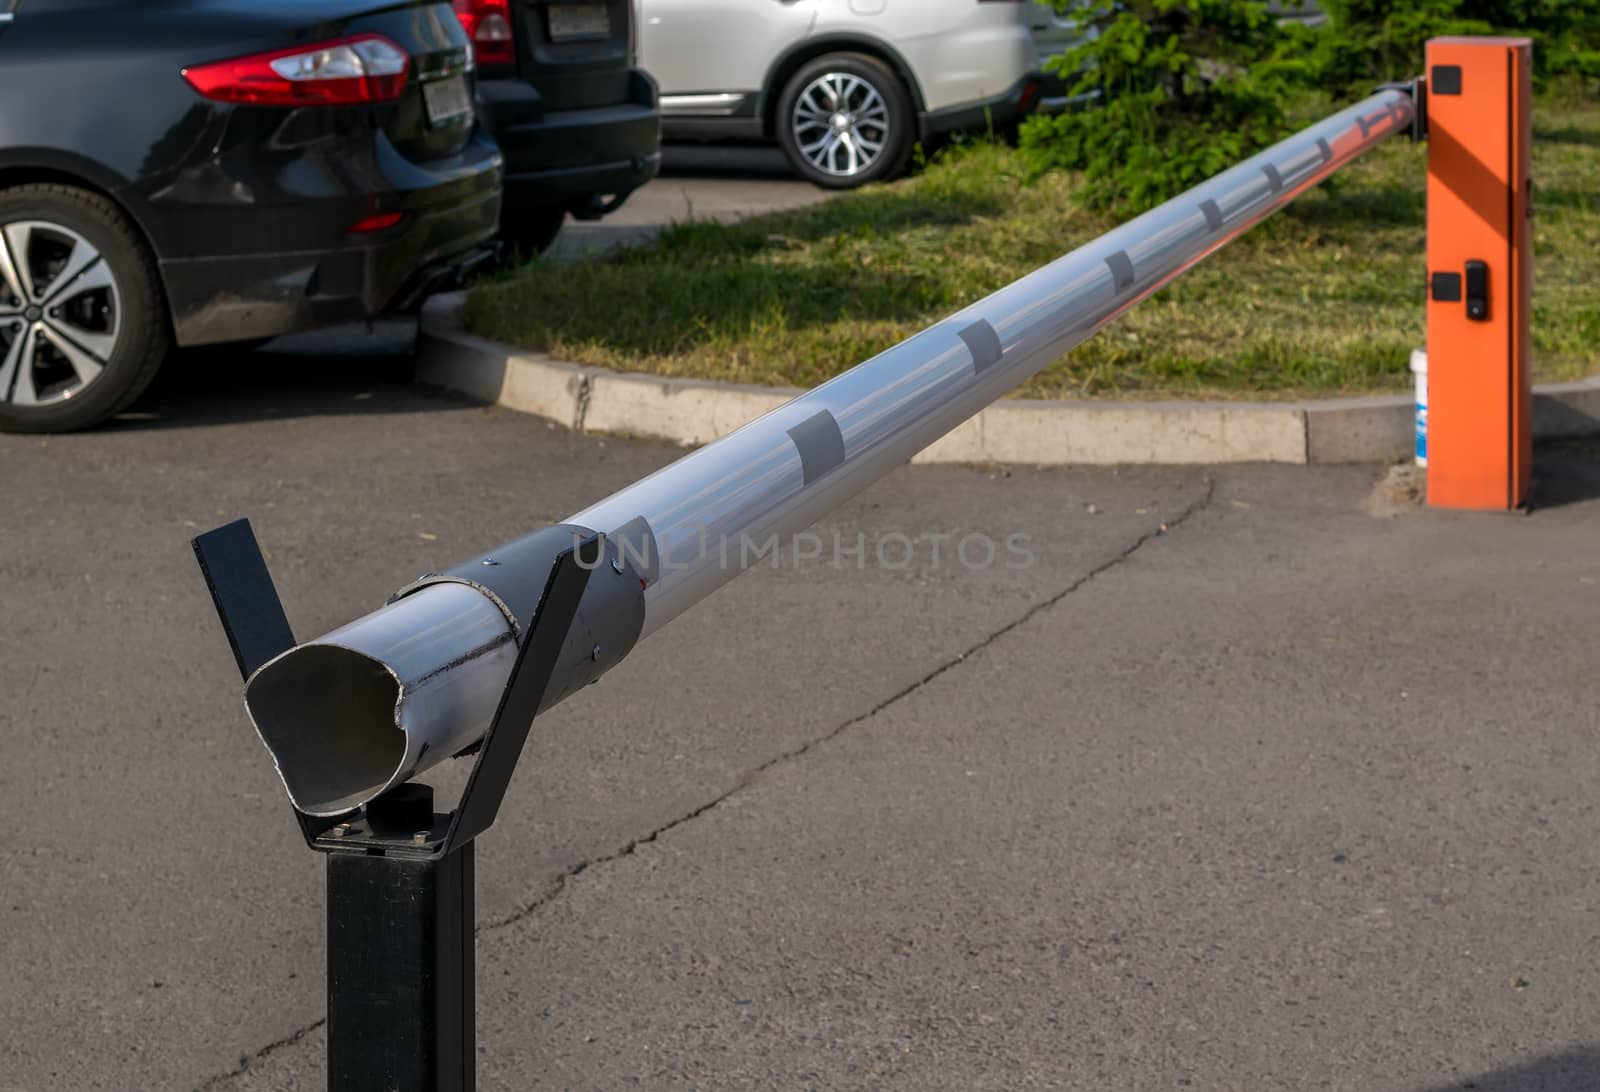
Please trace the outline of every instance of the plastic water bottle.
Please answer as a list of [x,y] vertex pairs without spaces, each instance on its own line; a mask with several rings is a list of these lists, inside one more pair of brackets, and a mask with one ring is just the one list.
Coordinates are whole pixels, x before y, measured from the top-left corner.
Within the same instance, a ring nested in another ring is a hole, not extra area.
[[1427,428],[1428,410],[1427,351],[1418,349],[1411,352],[1410,367],[1415,379],[1415,461],[1418,466],[1427,466]]

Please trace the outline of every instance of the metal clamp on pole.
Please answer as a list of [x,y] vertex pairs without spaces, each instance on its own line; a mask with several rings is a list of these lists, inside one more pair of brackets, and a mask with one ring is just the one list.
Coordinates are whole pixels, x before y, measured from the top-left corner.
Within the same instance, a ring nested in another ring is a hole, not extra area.
[[[543,706],[593,572],[604,558],[604,540],[590,532],[555,552],[540,596],[528,605],[511,671],[462,794],[451,812],[435,813],[432,787],[405,781],[357,809],[321,817],[294,809],[308,846],[328,855],[328,1086],[337,1092],[471,1092],[475,1087],[474,839],[494,822],[537,711]],[[295,646],[292,631],[249,521],[240,520],[193,539],[195,552],[239,670],[246,681]],[[324,702],[328,695],[310,694],[307,701]]]

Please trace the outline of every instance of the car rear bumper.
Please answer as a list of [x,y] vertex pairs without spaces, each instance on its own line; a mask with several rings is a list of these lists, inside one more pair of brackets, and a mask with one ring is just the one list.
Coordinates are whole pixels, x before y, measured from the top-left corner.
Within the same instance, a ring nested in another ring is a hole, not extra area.
[[479,79],[478,104],[480,123],[498,141],[505,159],[505,201],[511,207],[560,206],[581,214],[597,206],[597,199],[606,195],[624,196],[653,178],[659,172],[661,125],[657,86],[652,78],[638,69],[630,73],[627,101],[609,106],[547,112],[537,89],[521,78]]
[[1070,91],[1077,81],[1067,79],[1055,73],[1045,73],[1039,76],[1039,101],[1032,112],[1045,115],[1056,114],[1093,105],[1103,97],[1098,91],[1074,94]]
[[[273,210],[285,239],[304,238],[306,221],[352,225],[375,210],[404,212],[404,219],[394,227],[368,235],[344,236],[336,246],[163,259],[160,264],[179,345],[187,346],[272,337],[303,330],[372,318],[413,301],[418,292],[481,260],[485,244],[498,232],[502,197],[500,155],[487,140],[479,140],[436,185],[398,192],[352,194]],[[318,237],[340,239],[337,233],[323,230]]]
[[1059,75],[1043,72],[1033,72],[1024,76],[1004,93],[976,102],[925,113],[920,118],[921,135],[925,139],[931,136],[960,131],[972,132],[1011,125],[1032,114],[1059,112],[1086,100],[1069,98],[1068,83]]

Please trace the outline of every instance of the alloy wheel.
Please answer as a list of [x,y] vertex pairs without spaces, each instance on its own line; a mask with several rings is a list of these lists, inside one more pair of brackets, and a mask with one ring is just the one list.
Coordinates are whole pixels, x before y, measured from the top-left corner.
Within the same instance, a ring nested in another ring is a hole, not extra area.
[[0,401],[22,406],[46,406],[78,396],[98,379],[116,347],[122,316],[115,276],[99,250],[82,235],[59,224],[37,219],[0,224]]
[[852,177],[867,172],[878,159],[889,141],[890,131],[889,106],[876,87],[861,77],[845,72],[825,72],[805,86],[795,101],[791,123],[796,146],[804,157],[821,172],[838,177]]

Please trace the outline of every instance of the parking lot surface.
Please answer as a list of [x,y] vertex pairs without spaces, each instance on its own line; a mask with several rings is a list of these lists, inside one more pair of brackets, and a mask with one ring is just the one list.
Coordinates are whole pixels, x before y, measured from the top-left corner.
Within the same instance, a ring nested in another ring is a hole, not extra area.
[[776,147],[674,144],[663,147],[663,174],[629,197],[621,209],[600,221],[582,222],[569,218],[551,253],[558,259],[571,260],[592,256],[617,246],[641,242],[668,224],[698,220],[731,220],[757,214],[802,207],[826,200],[831,194],[796,177]]
[[[479,845],[479,1068],[484,1089],[597,1088],[1547,1089],[1591,1089],[1600,1067],[1596,905],[1600,899],[1594,651],[1600,631],[1600,490],[1590,461],[1547,454],[1545,506],[1529,517],[1368,513],[1377,468],[1106,470],[901,469],[820,528],[869,545],[868,563],[785,565],[748,574],[646,642],[619,670],[538,722],[500,822]],[[191,535],[242,514],[253,518],[298,633],[310,637],[378,605],[402,581],[567,514],[677,456],[661,446],[569,434],[537,420],[432,396],[405,383],[404,330],[353,347],[337,340],[173,373],[133,418],[86,436],[0,438],[7,501],[0,519],[0,893],[0,1089],[314,1089],[322,1087],[322,863],[300,843],[280,787],[242,712],[238,680],[188,549]],[[963,566],[930,543],[1026,535],[1032,565]]]

